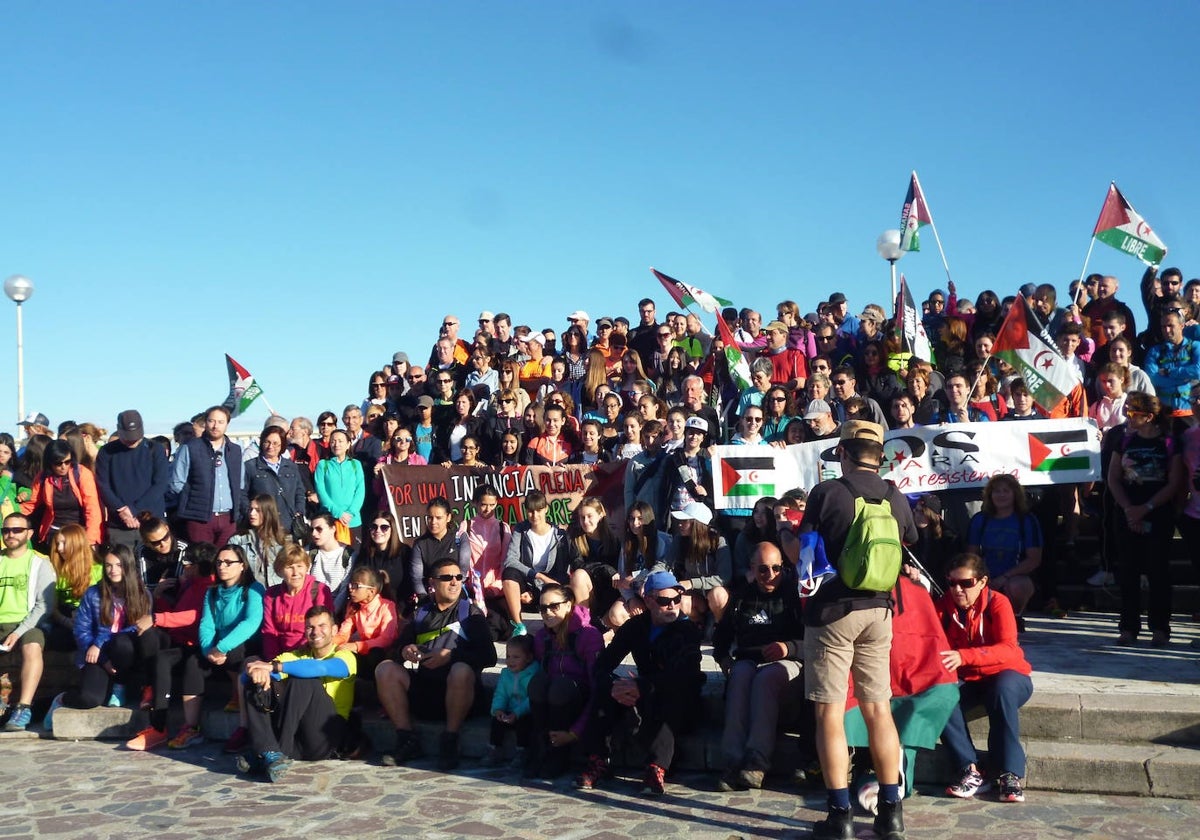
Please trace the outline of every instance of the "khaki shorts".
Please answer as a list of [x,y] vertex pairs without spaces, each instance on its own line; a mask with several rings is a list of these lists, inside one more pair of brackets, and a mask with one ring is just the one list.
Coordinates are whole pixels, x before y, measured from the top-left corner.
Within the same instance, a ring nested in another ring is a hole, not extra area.
[[891,700],[890,653],[893,633],[891,611],[884,607],[853,611],[825,627],[805,627],[805,685],[807,698],[813,702],[830,704],[843,703],[847,700],[848,679],[850,672],[854,677],[854,693],[860,703],[885,702]]

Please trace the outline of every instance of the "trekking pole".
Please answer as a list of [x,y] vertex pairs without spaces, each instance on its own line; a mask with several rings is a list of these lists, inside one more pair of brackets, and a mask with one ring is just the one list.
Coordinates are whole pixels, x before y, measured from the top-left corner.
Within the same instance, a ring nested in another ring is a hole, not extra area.
[[944,591],[933,578],[928,571],[919,561],[907,546],[903,546],[904,552],[908,559],[908,564],[914,567],[923,575],[935,597],[942,597]]

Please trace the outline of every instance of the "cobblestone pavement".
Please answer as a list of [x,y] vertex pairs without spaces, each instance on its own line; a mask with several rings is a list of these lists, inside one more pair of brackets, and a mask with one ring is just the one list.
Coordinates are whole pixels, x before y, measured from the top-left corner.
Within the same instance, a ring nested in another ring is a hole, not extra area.
[[[617,780],[600,790],[582,794],[571,790],[567,782],[523,784],[505,772],[465,767],[453,775],[434,772],[423,762],[412,768],[385,768],[369,763],[299,763],[279,784],[243,780],[234,774],[232,760],[210,745],[178,753],[128,753],[110,743],[50,741],[7,736],[0,739],[6,806],[0,810],[0,838],[153,838],[157,840],[320,837],[499,838],[617,840],[621,838],[801,838],[810,836],[812,821],[820,818],[824,795],[814,791],[800,795],[788,784],[750,793],[715,793],[711,777],[690,774],[670,781],[666,796],[653,801],[639,795],[633,780]],[[1032,792],[1025,804],[953,800],[934,792],[905,802],[909,838],[1138,838],[1142,840],[1195,839],[1200,821],[1200,802]],[[873,837],[868,816],[857,820],[858,837]]]

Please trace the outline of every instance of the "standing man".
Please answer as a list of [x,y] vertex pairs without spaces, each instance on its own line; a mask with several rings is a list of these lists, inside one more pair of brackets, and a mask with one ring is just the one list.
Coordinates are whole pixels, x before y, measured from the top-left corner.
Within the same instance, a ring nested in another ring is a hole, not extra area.
[[769,360],[772,368],[771,383],[782,387],[791,392],[804,387],[807,380],[807,362],[802,351],[788,347],[789,328],[781,321],[775,320],[767,326],[767,344],[758,357]]
[[185,521],[188,543],[208,542],[222,548],[235,532],[237,523],[244,512],[240,507],[244,478],[241,447],[227,438],[225,434],[230,418],[230,411],[223,406],[213,406],[204,415],[205,430],[202,436],[189,441],[178,449],[173,466],[170,487],[178,496],[177,516]]
[[6,719],[3,729],[8,732],[24,731],[32,719],[31,705],[43,672],[45,637],[37,623],[54,609],[56,576],[47,558],[34,550],[30,543],[33,532],[28,518],[20,513],[12,513],[4,518],[2,527],[3,553],[0,557],[0,647],[0,672],[5,672],[16,659],[20,659],[19,700],[12,708],[0,707],[0,720]]
[[1090,300],[1083,308],[1082,313],[1091,323],[1091,336],[1098,347],[1103,347],[1109,339],[1102,327],[1103,320],[1109,312],[1118,311],[1124,315],[1124,336],[1132,343],[1136,345],[1136,331],[1134,315],[1129,306],[1115,297],[1119,287],[1118,277],[1110,276],[1089,275],[1088,280],[1096,279],[1094,299]]
[[[418,608],[396,642],[401,661],[385,660],[375,670],[380,703],[396,730],[396,752],[383,758],[384,765],[400,766],[422,754],[420,743],[412,728],[412,717],[446,720],[446,729],[441,737],[438,768],[445,772],[458,765],[459,732],[482,688],[481,672],[497,663],[496,651],[486,618],[464,594],[462,584],[464,577],[457,558],[443,558],[434,564],[431,575],[432,593]],[[404,662],[416,665],[413,671],[406,668]]]
[[630,330],[628,336],[629,344],[643,359],[643,368],[647,359],[645,353],[652,353],[656,345],[655,334],[658,326],[655,302],[649,298],[644,298],[638,302],[639,318],[639,324]]
[[516,349],[514,345],[511,317],[507,313],[501,312],[495,315],[493,320],[494,334],[490,341],[490,349],[492,354],[497,360],[502,361],[515,353]]
[[[847,780],[849,766],[844,722],[848,675],[854,674],[854,689],[867,726],[871,757],[880,783],[878,814],[874,822],[874,832],[887,840],[904,838],[900,781],[900,742],[891,712],[890,652],[892,640],[892,604],[889,592],[852,590],[838,577],[830,577],[809,600],[804,610],[805,636],[805,681],[807,697],[815,703],[818,754],[827,789],[829,813],[825,821],[814,826],[813,837],[825,840],[852,840],[854,833]],[[843,478],[820,482],[809,496],[802,529],[819,533],[833,566],[840,568],[859,498],[889,502],[901,542],[913,545],[919,536],[906,498],[877,475],[883,459],[884,427],[867,421],[848,421],[842,425],[837,451]],[[798,540],[788,532],[782,533],[783,550],[795,564],[799,559]]]
[[280,655],[269,661],[254,658],[246,664],[242,707],[245,711],[252,752],[238,759],[238,770],[244,773],[257,769],[275,783],[285,774],[294,759],[316,761],[332,758],[348,744],[349,722],[354,696],[356,657],[350,650],[339,650],[334,640],[337,627],[330,609],[323,604],[308,608],[304,616],[306,645]]
[[146,511],[161,519],[165,517],[165,496],[169,485],[171,468],[162,447],[145,441],[142,417],[137,410],[125,410],[117,416],[117,440],[106,443],[98,452],[95,464],[96,479],[102,501],[107,513],[107,532],[109,542],[126,545],[136,552],[139,535],[139,513]]
[[460,366],[464,366],[469,356],[469,345],[459,337],[460,322],[458,317],[448,314],[444,318],[439,331],[439,340],[435,345],[430,357],[429,366],[433,366],[439,358],[438,344],[444,341],[448,341],[450,346],[450,360]]

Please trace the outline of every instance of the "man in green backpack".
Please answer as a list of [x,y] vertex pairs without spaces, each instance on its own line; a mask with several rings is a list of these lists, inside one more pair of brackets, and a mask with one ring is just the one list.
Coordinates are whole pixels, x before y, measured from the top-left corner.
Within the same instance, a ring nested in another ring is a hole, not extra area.
[[[883,426],[858,420],[842,423],[837,451],[843,478],[821,482],[810,493],[802,530],[818,532],[824,543],[826,555],[840,574],[827,579],[808,600],[804,610],[806,695],[815,703],[818,754],[827,788],[829,811],[827,819],[814,827],[814,838],[854,838],[847,780],[849,762],[844,722],[848,673],[854,673],[854,690],[867,724],[872,759],[880,782],[879,809],[873,826],[876,834],[888,840],[904,838],[899,772],[900,743],[890,709],[891,688],[890,667],[892,624],[890,593],[899,570],[897,542],[914,544],[919,536],[906,498],[877,474],[883,459]],[[865,581],[877,589],[851,588],[853,581]],[[785,543],[784,550],[794,554],[795,548]]]

